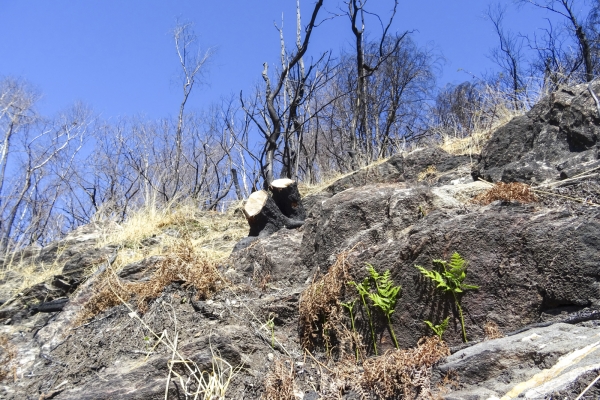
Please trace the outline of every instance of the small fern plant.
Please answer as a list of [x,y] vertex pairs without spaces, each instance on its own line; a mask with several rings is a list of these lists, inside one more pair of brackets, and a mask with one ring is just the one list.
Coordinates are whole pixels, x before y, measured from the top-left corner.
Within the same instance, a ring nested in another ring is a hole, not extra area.
[[370,280],[368,276],[359,284],[353,281],[347,283],[350,285],[353,285],[356,289],[361,298],[364,308],[368,318],[374,350],[375,355],[378,355],[374,330],[372,318],[369,308],[366,301],[366,297],[368,297],[370,290]]
[[440,341],[442,340],[442,337],[448,326],[450,317],[448,317],[442,321],[439,325],[435,325],[430,321],[427,320],[423,322],[431,328],[434,333],[439,337]]
[[389,329],[396,348],[398,349],[399,347],[391,322],[390,316],[394,311],[401,288],[401,286],[395,286],[391,278],[390,270],[384,272],[383,274],[378,273],[372,265],[367,264],[367,270],[369,273],[372,280],[375,284],[376,291],[368,294],[369,299],[372,301],[374,305],[380,309],[386,317]]
[[432,263],[441,271],[432,270],[428,270],[421,266],[415,266],[422,274],[437,284],[437,288],[445,292],[451,293],[453,297],[458,310],[462,329],[463,339],[466,344],[467,339],[463,313],[460,303],[460,296],[467,290],[479,289],[476,285],[465,284],[467,261],[458,254],[460,253],[454,252],[451,257],[449,262],[435,258]]

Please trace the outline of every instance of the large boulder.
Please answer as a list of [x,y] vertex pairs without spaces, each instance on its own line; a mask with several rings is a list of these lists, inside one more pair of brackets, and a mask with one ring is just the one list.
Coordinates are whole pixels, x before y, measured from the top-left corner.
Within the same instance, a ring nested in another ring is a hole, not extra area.
[[462,297],[468,339],[483,339],[485,323],[493,322],[504,332],[512,331],[531,323],[539,322],[542,315],[576,311],[589,307],[600,307],[600,251],[600,220],[594,211],[578,216],[558,210],[537,210],[533,207],[510,204],[494,203],[489,206],[467,213],[440,210],[430,213],[399,238],[369,247],[358,254],[353,273],[359,279],[365,276],[364,263],[368,262],[381,271],[390,270],[394,281],[403,287],[392,321],[401,347],[413,347],[421,336],[430,334],[429,329],[422,321],[428,320],[437,323],[450,316],[451,325],[443,338],[455,346],[462,341],[459,318],[452,296],[442,294],[433,282],[423,276],[414,266],[419,265],[432,270],[432,259],[447,259],[456,251],[468,261],[466,283],[477,285],[480,289],[467,291]]
[[[479,399],[493,400],[517,398],[536,399],[575,399],[597,375],[597,371],[600,367],[600,357],[598,337],[600,328],[559,324],[546,327],[535,328],[519,334],[480,343],[450,355],[436,370],[439,379],[449,373],[459,376],[460,387],[444,396],[446,400],[456,400]],[[596,385],[586,392],[586,399],[599,398],[600,390]]]
[[[544,181],[568,178],[600,167],[598,148],[600,133],[600,116],[587,84],[567,88],[563,88],[544,98],[525,115],[516,118],[494,132],[490,140],[484,148],[473,172],[474,177],[491,181],[540,183]],[[596,93],[600,93],[600,80],[591,86]]]

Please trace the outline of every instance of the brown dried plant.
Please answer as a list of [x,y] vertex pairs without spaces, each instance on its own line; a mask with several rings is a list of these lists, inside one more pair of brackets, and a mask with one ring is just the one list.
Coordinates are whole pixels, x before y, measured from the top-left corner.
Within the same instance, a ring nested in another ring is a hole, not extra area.
[[94,289],[95,293],[85,305],[79,319],[80,323],[114,306],[121,304],[121,300],[126,301],[135,298],[139,310],[143,313],[147,311],[149,302],[158,297],[166,286],[173,282],[184,282],[184,286],[193,287],[200,298],[206,298],[216,291],[226,283],[218,272],[216,261],[207,254],[195,250],[190,240],[184,239],[175,244],[164,258],[157,263],[155,271],[148,281],[143,282],[123,283],[112,270],[107,270],[99,279]]
[[431,373],[431,367],[442,359],[450,354],[448,346],[436,336],[420,339],[416,348],[388,351],[382,356],[366,359],[363,365],[364,371],[360,384],[364,391],[374,394],[377,398],[386,399],[396,399],[402,397],[408,399],[421,399],[434,398],[430,383]]
[[302,344],[304,348],[310,350],[320,346],[324,346],[328,355],[332,354],[335,345],[338,352],[345,352],[344,345],[353,343],[356,345],[353,332],[344,325],[344,313],[340,300],[344,298],[346,283],[352,279],[348,271],[347,253],[344,252],[337,256],[336,262],[330,267],[328,272],[319,279],[315,281],[302,293],[299,304],[299,324]]
[[4,336],[0,336],[0,382],[4,380],[10,376],[15,376],[16,371],[15,360],[17,353],[16,349],[9,341],[7,337],[3,335]]
[[272,368],[265,376],[264,385],[264,392],[260,399],[267,400],[293,400],[297,398],[294,393],[295,383],[293,362],[287,359],[288,367],[283,359],[276,359]]
[[509,201],[517,201],[523,203],[528,203],[538,201],[538,200],[534,192],[529,185],[517,182],[509,183],[499,182],[485,192],[480,194],[473,198],[472,202],[483,205],[487,205],[496,200]]
[[490,340],[504,337],[504,336],[497,324],[492,321],[489,321],[485,323],[484,328],[485,339]]

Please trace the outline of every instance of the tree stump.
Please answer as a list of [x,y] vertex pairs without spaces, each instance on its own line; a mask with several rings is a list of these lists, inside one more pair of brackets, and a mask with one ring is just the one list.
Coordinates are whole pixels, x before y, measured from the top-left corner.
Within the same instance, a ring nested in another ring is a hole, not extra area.
[[[296,228],[302,226],[305,221],[295,218],[291,218],[285,215],[277,204],[273,197],[267,192],[262,190],[252,193],[249,197],[243,209],[245,215],[250,227],[249,236],[267,236],[283,228]],[[287,212],[291,215],[297,216],[299,212],[293,213],[288,210],[299,210],[298,203],[301,207],[301,202],[297,202],[295,206],[286,207]],[[279,197],[280,203],[285,197],[292,198],[295,197],[286,195]],[[289,186],[289,184],[283,187],[284,191]],[[283,207],[286,203],[281,203]],[[298,193],[298,201],[300,199]],[[304,212],[303,206],[301,209]]]
[[296,220],[304,221],[306,217],[306,212],[303,206],[297,184],[296,182],[290,179],[276,179],[269,185],[272,192],[273,198],[277,206],[286,217]]

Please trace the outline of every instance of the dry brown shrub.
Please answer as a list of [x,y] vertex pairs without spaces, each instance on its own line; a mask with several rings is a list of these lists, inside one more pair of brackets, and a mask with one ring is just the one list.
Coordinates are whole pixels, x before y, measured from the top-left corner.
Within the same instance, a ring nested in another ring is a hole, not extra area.
[[450,354],[448,346],[436,336],[420,339],[416,348],[401,350],[388,351],[382,356],[366,359],[363,365],[364,371],[360,384],[364,389],[383,399],[396,399],[402,397],[408,399],[427,399],[435,397],[430,386],[431,367],[442,359]]
[[205,299],[226,283],[217,270],[217,264],[213,258],[202,252],[195,251],[190,240],[182,240],[173,246],[169,254],[156,265],[156,270],[149,280],[144,282],[123,283],[111,270],[103,273],[94,289],[95,293],[85,305],[79,319],[80,323],[116,305],[135,297],[138,309],[143,313],[147,311],[149,301],[158,297],[166,286],[173,282],[184,282],[185,286],[195,288],[198,297]]
[[286,366],[286,362],[280,359],[276,359],[272,368],[266,375],[264,383],[265,390],[261,398],[264,400],[293,400],[296,398],[294,394],[295,383],[293,362],[287,359],[289,366]]
[[6,336],[0,336],[0,382],[4,380],[10,376],[15,376],[16,371],[16,367],[14,363],[17,353],[15,347],[11,344]]
[[526,184],[517,182],[509,183],[499,182],[485,192],[480,194],[473,198],[473,203],[484,205],[490,204],[492,202],[497,200],[508,201],[517,201],[523,203],[528,203],[538,201],[536,196],[530,186]]
[[497,324],[492,321],[489,321],[485,323],[484,328],[485,339],[490,340],[504,337],[504,336]]
[[337,258],[335,263],[330,267],[328,272],[318,280],[313,282],[302,294],[299,303],[299,322],[301,341],[304,348],[311,350],[319,346],[324,346],[330,356],[334,346],[338,345],[338,351],[343,351],[343,344],[349,340],[352,341],[352,334],[343,323],[343,313],[340,301],[344,296],[346,283],[352,279],[348,271],[347,253],[343,252]]
[[429,183],[433,183],[436,179],[438,175],[438,173],[437,168],[433,165],[429,165],[426,169],[420,172],[417,177],[417,181],[422,182],[422,181],[426,181]]

